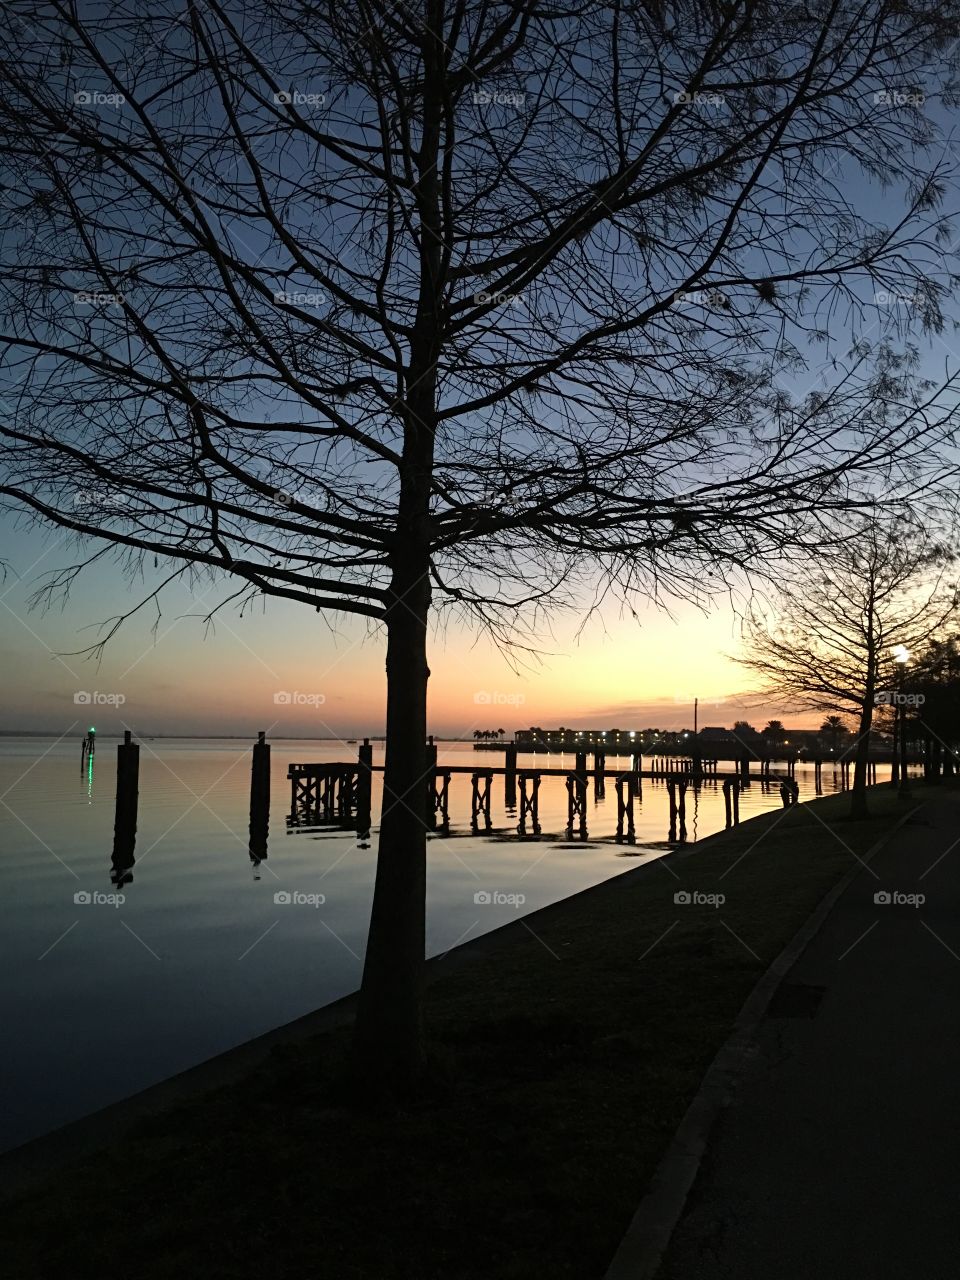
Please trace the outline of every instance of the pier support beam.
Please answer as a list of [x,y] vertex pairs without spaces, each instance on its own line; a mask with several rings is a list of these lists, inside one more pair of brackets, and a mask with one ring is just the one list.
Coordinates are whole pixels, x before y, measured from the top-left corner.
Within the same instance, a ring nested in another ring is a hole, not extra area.
[[539,772],[533,771],[520,771],[518,775],[520,797],[520,804],[518,832],[521,837],[528,836],[527,825],[529,819],[531,832],[534,837],[539,837],[541,833],[541,827],[539,821],[539,790],[541,782],[541,776]]
[[506,810],[514,810],[517,806],[517,747],[515,743],[506,744],[505,754],[504,802]]
[[621,774],[616,778],[617,810],[617,830],[615,839],[617,843],[625,842],[631,845],[635,843],[634,798],[634,775],[630,773]]

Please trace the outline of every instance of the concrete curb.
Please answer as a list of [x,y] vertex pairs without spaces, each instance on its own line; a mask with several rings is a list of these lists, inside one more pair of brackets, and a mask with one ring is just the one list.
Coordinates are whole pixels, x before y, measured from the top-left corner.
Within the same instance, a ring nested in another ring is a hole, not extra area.
[[898,820],[824,897],[811,916],[763,974],[747,998],[735,1022],[732,1033],[712,1061],[664,1156],[661,1160],[605,1274],[604,1280],[653,1280],[683,1212],[690,1191],[699,1170],[714,1125],[746,1063],[750,1045],[779,984],[817,934],[834,906],[862,871],[924,804],[922,800]]

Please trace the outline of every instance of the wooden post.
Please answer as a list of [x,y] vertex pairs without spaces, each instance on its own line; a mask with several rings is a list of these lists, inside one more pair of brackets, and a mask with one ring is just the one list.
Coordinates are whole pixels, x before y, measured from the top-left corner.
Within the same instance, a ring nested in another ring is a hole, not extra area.
[[616,842],[621,843],[625,841],[630,844],[635,844],[634,799],[634,779],[631,773],[619,774],[616,780],[617,806],[618,808]]
[[477,770],[472,775],[471,827],[474,834],[478,833],[480,821],[483,822],[485,832],[490,832],[492,826],[490,810],[490,794],[493,775],[492,770]]
[[594,792],[595,799],[599,800],[605,798],[605,752],[602,749],[594,751],[594,766],[593,770]]
[[518,829],[518,833],[522,838],[527,836],[527,818],[530,818],[533,836],[538,837],[541,833],[538,811],[538,798],[541,776],[538,771],[519,771],[520,807]]
[[369,840],[372,826],[372,747],[368,738],[364,738],[358,752],[357,818],[356,819],[357,833],[361,841]]
[[685,814],[685,795],[688,784],[687,779],[683,778],[677,782],[678,806],[679,840],[685,842],[687,833],[686,829]]
[[260,731],[252,750],[248,854],[255,866],[267,857],[267,846],[269,826],[270,788],[270,746],[266,742],[266,731]]
[[723,780],[722,788],[723,792],[725,812],[725,826],[729,829],[732,825],[731,781],[729,778]]
[[111,881],[116,885],[128,884],[133,878],[131,871],[134,860],[138,807],[139,781],[139,745],[132,742],[131,731],[125,730],[123,743],[118,746],[114,838]]
[[426,822],[428,830],[435,830],[437,823],[436,817],[435,786],[435,780],[437,764],[437,748],[434,742],[434,737],[430,734],[426,748],[426,760],[425,764],[426,772],[425,802],[426,810]]
[[671,842],[676,840],[677,812],[676,784],[671,778],[667,782],[667,786],[669,802],[669,831],[668,838]]
[[509,810],[515,810],[517,806],[517,747],[515,743],[506,744],[505,753],[505,808]]

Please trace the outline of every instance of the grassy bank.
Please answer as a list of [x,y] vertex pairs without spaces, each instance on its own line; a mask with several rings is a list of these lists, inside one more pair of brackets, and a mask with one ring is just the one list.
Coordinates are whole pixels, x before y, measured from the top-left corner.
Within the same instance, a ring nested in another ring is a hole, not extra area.
[[[177,1275],[352,1280],[483,1280],[549,1276],[585,1280],[602,1275],[663,1150],[755,981],[829,889],[880,836],[900,811],[896,795],[881,787],[873,792],[876,816],[861,824],[843,821],[847,799],[833,796],[787,812],[764,815],[699,845],[694,854],[623,877],[550,910],[504,939],[502,946],[437,980],[428,993],[432,1085],[417,1106],[388,1117],[358,1115],[338,1105],[332,1084],[345,1044],[343,1031],[281,1050],[251,1078],[143,1125],[132,1138],[4,1208],[0,1238],[9,1274],[51,1280],[112,1274],[159,1280]],[[725,896],[722,905],[675,902],[680,891]]]

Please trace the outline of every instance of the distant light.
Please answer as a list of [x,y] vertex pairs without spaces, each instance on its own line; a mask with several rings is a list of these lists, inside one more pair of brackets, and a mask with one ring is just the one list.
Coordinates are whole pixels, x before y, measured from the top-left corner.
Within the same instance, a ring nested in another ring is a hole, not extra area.
[[95,727],[91,726],[88,731],[88,732],[92,733],[96,733]]

